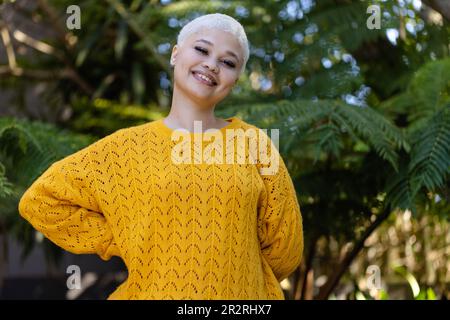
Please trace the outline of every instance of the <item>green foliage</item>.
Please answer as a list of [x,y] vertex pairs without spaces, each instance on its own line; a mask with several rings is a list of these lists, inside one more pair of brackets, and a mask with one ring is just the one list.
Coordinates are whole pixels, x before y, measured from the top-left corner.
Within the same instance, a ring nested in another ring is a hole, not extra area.
[[[74,132],[95,134],[98,138],[119,129],[161,118],[168,111],[173,87],[172,75],[168,62],[177,34],[183,25],[201,14],[219,12],[231,15],[244,25],[250,44],[251,53],[247,68],[230,96],[215,107],[216,115],[222,117],[237,116],[260,127],[280,130],[280,148],[294,181],[303,215],[306,241],[323,236],[336,239],[341,245],[350,241],[355,244],[385,208],[439,213],[445,216],[450,212],[448,202],[435,203],[429,194],[448,200],[449,189],[448,176],[450,156],[450,93],[449,26],[445,18],[442,25],[431,22],[408,1],[371,1],[383,11],[381,29],[370,30],[366,26],[368,2],[364,1],[155,1],[130,1],[106,0],[81,2],[83,28],[61,34],[40,1],[32,16],[47,28],[55,30],[56,36],[40,39],[61,53],[63,58],[34,51],[31,58],[18,57],[18,66],[32,70],[49,71],[70,70],[70,77],[52,79],[44,93],[45,101],[56,108],[68,108],[69,115],[56,117],[56,122]],[[0,195],[8,200],[8,210],[1,206],[2,213],[10,212],[11,226],[25,243],[33,243],[32,230],[25,227],[15,212],[20,193],[53,161],[95,140],[46,125],[0,118],[1,157],[0,162]],[[26,91],[31,79],[16,77],[0,77],[0,87],[15,90],[11,104],[24,111]],[[73,3],[69,0],[46,1],[63,22],[66,7]],[[394,43],[386,36],[388,30],[398,30],[399,36]],[[53,119],[54,109],[50,109],[48,119]]]
[[153,105],[147,106],[128,104],[130,105],[124,105],[111,100],[97,98],[92,101],[84,97],[72,102],[73,112],[74,116],[72,121],[67,124],[67,127],[76,132],[94,134],[98,136],[104,136],[121,128],[142,124],[148,121],[152,121],[163,117],[164,113],[158,107]]
[[415,185],[413,190],[417,191],[420,187],[425,186],[427,190],[433,190],[437,188],[442,187],[445,182],[450,169],[450,103],[448,105],[437,111],[414,136],[413,146],[411,153],[411,162],[409,165],[409,169],[412,175],[412,181]]
[[[22,194],[31,184],[40,175],[54,162],[94,142],[97,138],[87,135],[74,134],[49,124],[5,117],[0,119],[0,196],[0,224],[23,245],[22,260],[30,253],[36,242],[32,226],[18,215],[18,204]],[[47,258],[57,261],[61,254],[61,250],[45,238],[44,242]]]
[[352,106],[336,100],[325,100],[313,101],[297,99],[295,100],[282,100],[268,104],[259,104],[241,105],[227,108],[240,113],[248,120],[262,127],[284,128],[282,151],[286,153],[292,147],[293,143],[303,142],[314,147],[313,165],[320,158],[331,155],[338,159],[347,144],[345,139],[349,138],[354,142],[364,141],[375,150],[380,157],[386,160],[397,170],[397,155],[394,151],[401,148],[409,149],[409,145],[399,130],[379,113],[371,108]]
[[443,187],[448,178],[450,167],[450,75],[450,60],[449,58],[427,63],[416,72],[405,92],[398,95],[381,104],[381,108],[387,111],[391,116],[408,115],[409,127],[404,131],[412,147],[410,152],[404,161],[402,172],[397,176],[393,176],[387,188],[388,193],[387,202],[396,203],[401,208],[412,208],[416,211],[412,204],[415,197],[421,188],[431,191]]
[[13,192],[12,187],[13,187],[12,183],[9,182],[5,174],[6,172],[5,167],[0,162],[0,199],[5,197],[12,196],[13,194]]
[[426,288],[421,288],[418,282],[412,273],[408,271],[406,267],[402,266],[395,266],[394,269],[396,273],[404,278],[408,283],[411,289],[413,296],[415,300],[436,300],[436,295],[433,289],[429,287],[425,289]]

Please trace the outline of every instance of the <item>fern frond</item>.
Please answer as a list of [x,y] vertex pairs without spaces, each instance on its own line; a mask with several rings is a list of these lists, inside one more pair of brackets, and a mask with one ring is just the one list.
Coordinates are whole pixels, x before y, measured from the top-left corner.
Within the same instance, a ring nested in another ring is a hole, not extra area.
[[423,129],[416,134],[412,143],[413,147],[411,153],[411,161],[409,167],[410,172],[415,189],[419,189],[421,186],[425,186],[429,191],[440,187],[444,184],[446,176],[447,176],[450,170],[450,104],[437,112],[429,119]]
[[9,177],[12,182],[23,187],[27,186],[53,162],[80,149],[90,143],[96,140],[95,138],[87,135],[74,134],[67,131],[59,129],[52,125],[38,122],[27,122],[29,121],[5,117],[0,119],[0,138],[2,147],[0,150],[1,157]]
[[406,165],[401,165],[398,173],[388,175],[388,180],[385,187],[386,195],[386,204],[393,210],[397,208],[404,210],[409,209],[415,214],[417,209],[416,208],[414,201],[417,191],[412,187],[411,182],[411,178],[408,172]]
[[429,62],[419,69],[411,81],[408,90],[409,93],[412,97],[414,102],[411,118],[412,121],[423,118],[428,118],[432,116],[443,106],[450,102],[450,58]]
[[6,174],[5,166],[0,162],[0,198],[9,197],[7,196],[12,196],[14,192],[13,191],[13,184],[7,179]]
[[[260,126],[267,126],[279,128],[288,136],[295,136],[298,141],[307,138],[316,145],[315,160],[320,152],[331,153],[338,156],[344,144],[338,140],[342,140],[347,132],[354,141],[361,140],[372,146],[379,156],[388,161],[396,171],[398,170],[396,149],[404,148],[408,150],[409,146],[401,131],[375,110],[367,107],[363,108],[349,105],[337,100],[322,100],[314,101],[297,99],[292,101],[284,100],[267,104],[241,105],[233,107],[244,115],[246,120]],[[289,139],[289,146],[294,141],[293,137]],[[258,119],[264,119],[264,123]]]

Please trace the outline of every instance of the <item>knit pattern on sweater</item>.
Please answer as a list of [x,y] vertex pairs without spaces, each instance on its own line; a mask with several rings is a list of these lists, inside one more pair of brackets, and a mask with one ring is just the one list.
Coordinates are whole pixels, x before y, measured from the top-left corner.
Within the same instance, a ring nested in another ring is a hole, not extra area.
[[[260,169],[265,165],[248,163],[197,164],[191,163],[174,164],[171,158],[171,151],[177,142],[171,139],[172,130],[160,120],[119,130],[52,164],[25,192],[19,203],[19,212],[33,227],[58,246],[74,254],[96,254],[106,261],[115,255],[123,259],[128,271],[128,277],[107,299],[285,299],[279,282],[291,274],[300,264],[303,251],[302,217],[292,181],[284,162],[276,148],[272,148],[279,160],[279,168],[274,175],[260,175]],[[258,129],[238,118],[227,118],[230,124],[220,130],[221,134],[227,129]],[[198,156],[199,152],[194,145],[191,150]],[[202,147],[208,146],[208,142],[201,141]]]

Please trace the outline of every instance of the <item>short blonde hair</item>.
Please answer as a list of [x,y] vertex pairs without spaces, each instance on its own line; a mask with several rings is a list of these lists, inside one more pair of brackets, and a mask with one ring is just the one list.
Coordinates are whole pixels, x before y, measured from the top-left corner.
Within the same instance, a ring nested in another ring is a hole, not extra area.
[[243,26],[235,19],[225,14],[217,13],[207,14],[196,18],[185,25],[180,31],[177,38],[177,45],[181,46],[188,37],[193,34],[199,32],[204,29],[210,29],[215,28],[230,33],[236,37],[242,49],[243,55],[243,63],[241,67],[239,75],[240,75],[244,72],[249,56],[249,43]]

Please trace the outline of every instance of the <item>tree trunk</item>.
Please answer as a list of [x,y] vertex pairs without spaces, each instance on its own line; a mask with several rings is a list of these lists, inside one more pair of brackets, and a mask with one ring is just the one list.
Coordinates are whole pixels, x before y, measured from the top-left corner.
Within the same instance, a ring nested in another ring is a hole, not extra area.
[[363,248],[366,240],[389,216],[391,212],[390,208],[384,208],[383,212],[379,215],[373,223],[369,226],[360,239],[356,242],[354,247],[350,251],[339,264],[336,271],[330,276],[325,284],[321,289],[316,299],[319,300],[327,300],[329,296],[333,291],[338,284],[341,278],[357,255]]
[[295,298],[297,300],[304,300],[308,296],[312,296],[312,293],[308,292],[308,285],[309,280],[311,277],[311,272],[313,268],[312,263],[313,265],[313,260],[315,256],[316,250],[316,245],[319,237],[318,236],[314,236],[312,237],[311,238],[311,242],[308,248],[306,264],[305,270],[303,278],[301,282],[302,288],[301,286],[301,291],[298,290],[300,286],[300,282],[296,283]]

